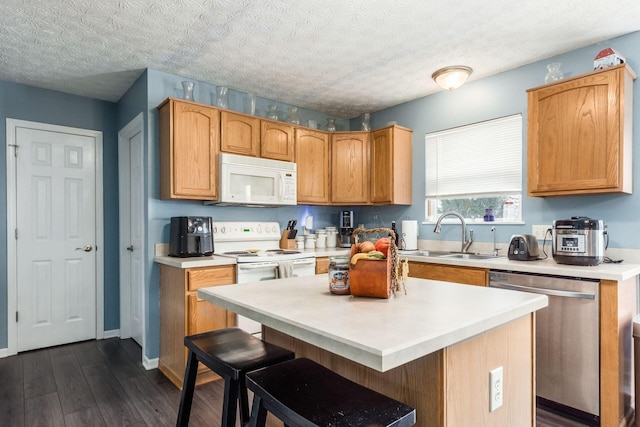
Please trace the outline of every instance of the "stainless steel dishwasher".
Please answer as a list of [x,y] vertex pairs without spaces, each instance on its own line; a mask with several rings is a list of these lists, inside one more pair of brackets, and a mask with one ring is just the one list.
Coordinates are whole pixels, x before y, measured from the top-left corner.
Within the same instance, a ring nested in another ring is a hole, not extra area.
[[536,392],[538,405],[550,409],[556,409],[591,422],[598,422],[600,414],[599,351],[599,280],[499,271],[490,271],[490,287],[522,291],[547,295],[549,300],[548,306],[536,312]]

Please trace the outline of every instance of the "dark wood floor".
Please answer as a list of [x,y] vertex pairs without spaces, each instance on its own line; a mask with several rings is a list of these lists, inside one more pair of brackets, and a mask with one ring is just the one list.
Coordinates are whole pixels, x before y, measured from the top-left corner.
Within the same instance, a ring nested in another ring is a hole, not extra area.
[[[23,353],[18,355],[0,359],[0,427],[74,426],[175,426],[181,392],[156,369],[147,371],[141,364],[141,349],[133,340],[113,339],[90,341]],[[190,426],[220,426],[223,389],[222,380],[197,387],[190,416]],[[269,426],[283,426],[276,419],[269,419]]]
[[[146,371],[141,364],[141,349],[133,340],[113,338],[99,341],[90,341],[23,353],[18,355],[0,359],[0,427],[77,426],[116,426],[151,427],[175,425],[181,392],[156,369]],[[220,425],[223,390],[222,380],[197,387],[190,419],[190,427]],[[538,411],[538,427],[579,427],[584,425],[561,418],[554,414]],[[269,416],[268,427],[282,426],[281,422]]]

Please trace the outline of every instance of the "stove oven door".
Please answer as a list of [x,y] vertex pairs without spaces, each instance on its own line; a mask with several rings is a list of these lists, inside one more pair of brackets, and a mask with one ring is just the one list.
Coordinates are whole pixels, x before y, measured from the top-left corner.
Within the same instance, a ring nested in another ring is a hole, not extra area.
[[[275,280],[279,264],[278,262],[256,262],[254,263],[237,263],[237,283],[240,284],[261,281]],[[315,257],[289,261],[293,264],[293,276],[298,277],[315,275]],[[255,321],[239,315],[237,317],[238,327],[248,332],[257,336],[261,333],[261,324]]]

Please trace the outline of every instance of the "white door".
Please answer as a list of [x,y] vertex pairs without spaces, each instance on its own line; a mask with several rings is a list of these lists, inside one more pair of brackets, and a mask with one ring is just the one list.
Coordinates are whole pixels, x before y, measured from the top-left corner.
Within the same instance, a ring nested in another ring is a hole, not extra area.
[[96,338],[96,257],[96,196],[96,174],[96,137],[56,131],[50,131],[18,126],[15,130],[15,140],[18,147],[16,161],[16,221],[17,350],[22,351]]
[[121,338],[132,337],[144,350],[144,265],[143,261],[144,249],[144,201],[143,172],[143,145],[144,139],[142,113],[119,132],[119,156],[120,232],[120,284],[121,306]]

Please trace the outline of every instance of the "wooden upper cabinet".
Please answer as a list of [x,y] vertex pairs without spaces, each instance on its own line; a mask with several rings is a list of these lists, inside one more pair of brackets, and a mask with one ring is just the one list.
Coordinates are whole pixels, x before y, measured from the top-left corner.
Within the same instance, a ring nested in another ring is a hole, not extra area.
[[330,163],[329,134],[324,132],[300,128],[295,128],[295,161],[297,165],[297,199],[298,203],[318,204],[327,204],[330,202],[329,191],[329,167]]
[[398,126],[391,126],[373,132],[370,145],[370,201],[375,204],[394,204],[411,205],[412,201],[412,130]]
[[260,157],[278,160],[294,162],[294,127],[288,124],[265,120],[261,120]]
[[160,144],[160,199],[179,199],[216,200],[218,196],[217,180],[220,114],[218,110],[199,104],[170,98],[159,106]]
[[528,90],[528,181],[527,192],[529,196],[554,196],[578,194],[613,193],[632,193],[632,99],[634,72],[626,65],[619,65]]
[[331,202],[341,204],[366,204],[369,200],[369,132],[345,132],[331,134]]
[[258,157],[260,153],[260,119],[256,117],[228,111],[221,111],[221,134],[220,151],[230,153],[249,156]]

